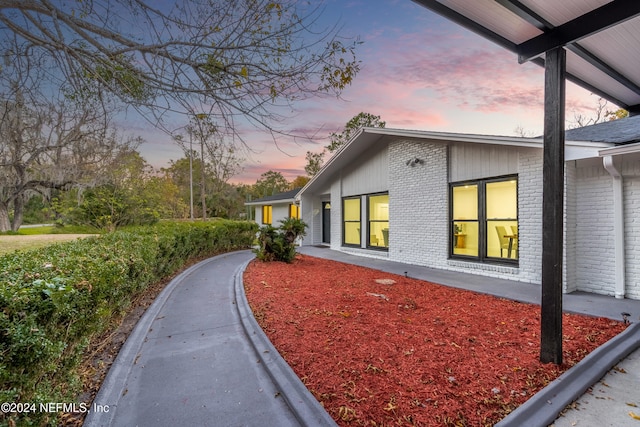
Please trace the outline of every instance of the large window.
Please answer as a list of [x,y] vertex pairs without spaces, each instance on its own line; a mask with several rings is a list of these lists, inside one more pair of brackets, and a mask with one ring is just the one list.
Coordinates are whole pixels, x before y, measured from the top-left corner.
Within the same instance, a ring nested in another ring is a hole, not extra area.
[[272,224],[272,205],[265,205],[263,206],[262,207],[262,224]]
[[389,246],[389,198],[388,194],[384,194],[380,195],[372,195],[368,197],[368,246],[375,248],[383,248],[387,249]]
[[343,200],[343,243],[346,245],[355,245],[360,246],[361,242],[360,234],[361,230],[361,204],[360,197],[356,198],[347,198]]
[[483,261],[494,261],[517,262],[519,256],[518,251],[518,219],[517,196],[517,177],[499,179],[488,179],[451,185],[451,256],[456,257],[474,258]]

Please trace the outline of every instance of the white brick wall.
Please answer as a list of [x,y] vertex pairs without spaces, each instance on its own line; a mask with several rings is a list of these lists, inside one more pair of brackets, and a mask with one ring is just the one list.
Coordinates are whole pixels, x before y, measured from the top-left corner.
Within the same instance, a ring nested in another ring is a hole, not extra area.
[[542,200],[543,196],[542,187],[543,176],[542,172],[543,154],[541,150],[524,150],[519,153],[518,176],[518,184],[519,248],[519,265],[518,280],[536,283],[541,283],[542,247]]
[[[447,145],[407,141],[391,142],[389,148],[389,199],[390,209],[389,258],[396,261],[442,268],[446,268],[448,248],[448,216]],[[417,157],[425,161],[412,167],[406,164],[407,160]]]
[[[388,152],[388,170],[379,173],[388,173],[388,185],[390,209],[389,259],[414,264],[535,283],[541,283],[542,244],[543,152],[538,149],[519,149],[518,154],[518,169],[519,263],[518,267],[477,263],[448,259],[449,214],[448,149],[445,144],[431,143],[424,141],[399,140],[390,142]],[[565,219],[564,292],[583,291],[614,296],[615,274],[612,178],[604,169],[600,159],[567,162],[565,173]],[[627,298],[640,299],[640,180],[640,161],[624,163],[625,233]],[[338,175],[331,185],[331,248],[342,251],[342,208],[343,186]],[[314,195],[302,214],[313,219],[313,244],[321,241],[321,207],[318,195]],[[424,164],[411,167],[406,164],[408,160],[416,157],[424,160]],[[357,253],[385,257],[384,253],[356,250]]]
[[622,172],[630,176],[624,180],[625,216],[625,242],[626,264],[626,290],[628,298],[640,299],[640,164],[636,164],[636,170],[629,168],[624,168]]
[[576,173],[576,276],[576,286],[578,290],[613,296],[615,291],[615,263],[613,209],[613,196],[612,177],[604,170],[601,161],[597,163],[589,162],[582,167],[579,163]]
[[563,274],[563,292],[568,293],[576,291],[578,286],[576,274],[577,265],[576,261],[577,245],[576,239],[577,217],[576,219],[577,205],[576,176],[577,172],[575,160],[565,164],[565,188],[564,207],[565,211],[564,216],[564,246],[563,259],[564,263]]

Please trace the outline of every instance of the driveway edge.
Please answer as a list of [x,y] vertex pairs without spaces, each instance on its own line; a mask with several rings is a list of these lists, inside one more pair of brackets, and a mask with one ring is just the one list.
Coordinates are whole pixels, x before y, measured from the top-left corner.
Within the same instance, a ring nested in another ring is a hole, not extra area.
[[242,276],[251,259],[239,267],[234,277],[235,286],[236,306],[240,316],[242,325],[248,338],[256,352],[261,362],[274,382],[279,389],[282,396],[302,426],[338,426],[335,422],[302,382],[269,340],[255,319],[245,294]]
[[494,426],[499,427],[547,427],[554,422],[565,407],[580,397],[588,388],[592,386],[619,362],[640,347],[640,323],[633,323],[627,329],[593,351],[582,360],[524,403]]

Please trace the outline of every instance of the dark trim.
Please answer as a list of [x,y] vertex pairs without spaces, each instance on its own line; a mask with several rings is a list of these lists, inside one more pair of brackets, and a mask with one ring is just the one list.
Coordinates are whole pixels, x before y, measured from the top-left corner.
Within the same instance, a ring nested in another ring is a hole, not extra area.
[[529,60],[551,50],[573,43],[581,39],[631,19],[640,14],[640,3],[636,0],[615,0],[550,30],[517,46],[517,52],[521,63]]
[[517,0],[494,0],[498,3],[532,25],[541,30],[546,31],[554,26],[542,17],[526,6]]
[[577,43],[574,43],[565,47],[586,61],[599,70],[611,77],[619,83],[623,85],[630,90],[640,95],[640,86],[636,84],[589,51],[581,46]]
[[[342,246],[347,247],[353,247],[362,248],[362,195],[357,196],[348,196],[342,197],[341,206],[341,217],[342,237],[341,242]],[[360,233],[360,241],[358,244],[346,243],[345,240],[345,226],[347,222],[357,222],[355,221],[345,221],[345,200],[358,200],[360,205],[359,213]]]
[[435,12],[444,17],[478,34],[511,51],[516,52],[516,44],[472,20],[442,4],[436,0],[412,0],[416,3]]
[[[488,219],[486,211],[486,184],[516,180],[516,196],[517,216],[515,220],[519,227],[520,222],[519,217],[519,179],[517,174],[503,176],[453,182],[449,183],[449,259],[457,260],[461,260],[486,264],[493,264],[517,267],[519,264],[519,258],[512,258],[492,257],[487,255],[487,250],[488,232],[486,228],[488,222],[501,220],[494,218]],[[477,220],[455,220],[453,217],[453,191],[454,187],[461,187],[466,185],[473,185],[478,187],[478,193]],[[478,225],[478,256],[454,254],[454,223],[461,223],[459,222],[474,223]],[[508,219],[501,219],[504,221],[515,221],[510,218]]]
[[370,240],[371,234],[370,230],[371,228],[370,226],[372,222],[386,222],[387,224],[391,223],[389,217],[386,221],[378,220],[370,220],[370,205],[369,201],[371,197],[382,196],[386,195],[388,198],[389,194],[387,190],[387,192],[385,192],[366,194],[366,205],[367,213],[366,222],[367,228],[366,233],[367,231],[366,238],[366,248],[369,249],[383,251],[388,252],[389,248],[384,246],[372,246]]

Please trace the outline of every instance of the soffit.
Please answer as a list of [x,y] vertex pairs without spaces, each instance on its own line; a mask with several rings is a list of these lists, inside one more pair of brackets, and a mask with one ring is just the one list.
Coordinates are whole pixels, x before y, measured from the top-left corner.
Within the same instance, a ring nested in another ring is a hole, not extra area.
[[412,0],[428,8],[516,53],[521,62],[529,60],[544,66],[544,50],[540,51],[541,46],[547,47],[556,42],[567,49],[567,78],[593,92],[634,113],[640,112],[640,3],[635,0],[475,0]]

